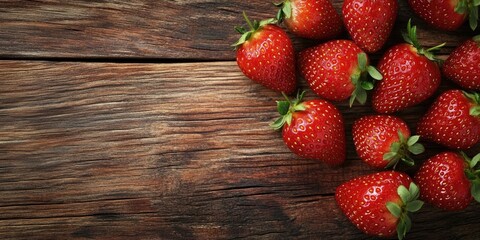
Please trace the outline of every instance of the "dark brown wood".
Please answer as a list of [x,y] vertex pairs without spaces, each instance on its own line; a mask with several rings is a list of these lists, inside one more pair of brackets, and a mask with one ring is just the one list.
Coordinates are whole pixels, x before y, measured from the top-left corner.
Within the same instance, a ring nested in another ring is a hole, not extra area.
[[[103,239],[242,239],[357,239],[366,237],[347,220],[335,205],[333,194],[337,185],[353,177],[375,171],[359,161],[352,145],[350,128],[354,119],[371,112],[369,105],[349,109],[345,103],[337,103],[346,120],[348,147],[348,160],[341,168],[330,168],[314,160],[303,160],[290,153],[282,142],[280,133],[271,130],[267,124],[275,117],[275,101],[282,96],[253,83],[243,76],[234,62],[155,64],[73,63],[19,61],[0,61],[0,214],[0,239],[98,238]],[[427,206],[414,219],[414,227],[408,239],[478,239],[480,234],[479,204],[472,204],[466,211],[447,213]],[[413,127],[420,114],[426,110],[429,102],[399,114]],[[424,159],[442,149],[438,145],[426,144],[430,151],[419,158]],[[315,97],[309,90],[307,98]],[[442,90],[451,87],[444,83]]]
[[[148,58],[155,59],[233,60],[235,56],[230,45],[236,41],[239,36],[233,30],[233,26],[245,24],[240,12],[247,11],[252,19],[262,19],[271,17],[277,12],[271,1],[210,1],[205,0],[193,1],[165,1],[149,0],[127,1],[103,1],[99,2],[83,1],[15,1],[0,1],[0,58],[108,58]],[[412,14],[405,0],[399,2],[401,6],[396,28],[387,47],[402,40],[400,32],[404,29],[409,18],[413,17],[414,23],[418,25],[420,42],[426,46],[433,46],[443,42],[448,42],[444,52],[448,52],[460,41],[474,35],[466,25],[456,32],[446,32],[433,29]],[[298,50],[317,43],[292,37]],[[334,0],[334,5],[339,12],[343,1]]]

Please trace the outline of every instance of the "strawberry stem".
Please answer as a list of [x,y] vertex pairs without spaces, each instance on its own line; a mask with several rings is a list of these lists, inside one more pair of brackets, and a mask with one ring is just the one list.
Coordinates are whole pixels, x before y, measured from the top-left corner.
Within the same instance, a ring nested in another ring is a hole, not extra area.
[[243,16],[245,20],[247,23],[247,24],[250,28],[250,30],[253,30],[251,31],[255,30],[253,25],[251,21],[249,20],[248,16],[247,16],[245,11],[243,11]]

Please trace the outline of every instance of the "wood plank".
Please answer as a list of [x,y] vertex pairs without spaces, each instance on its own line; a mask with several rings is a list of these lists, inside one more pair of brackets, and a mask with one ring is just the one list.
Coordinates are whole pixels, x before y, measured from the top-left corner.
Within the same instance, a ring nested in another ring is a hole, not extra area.
[[[230,46],[239,36],[233,31],[233,26],[244,24],[241,11],[246,10],[253,19],[264,19],[272,16],[276,11],[271,1],[214,1],[208,0],[186,1],[155,1],[151,0],[127,1],[106,1],[94,2],[83,0],[76,0],[68,2],[44,0],[26,2],[22,1],[0,0],[0,58],[115,58],[184,59],[234,60],[235,55]],[[414,23],[418,25],[420,42],[430,47],[445,41],[448,44],[444,53],[448,52],[461,41],[475,34],[466,26],[455,32],[446,32],[432,29],[419,19],[414,16]],[[396,26],[388,46],[400,41],[401,33],[407,22],[413,15],[405,1],[400,1],[400,12]],[[298,50],[317,43],[292,37]],[[333,0],[334,6],[340,11],[343,0]],[[340,38],[347,38],[346,33]]]
[[[346,120],[349,158],[341,168],[330,168],[314,160],[303,160],[290,153],[282,142],[280,133],[269,130],[268,123],[276,117],[275,101],[282,96],[253,83],[241,74],[234,62],[157,64],[74,63],[0,61],[0,206],[0,239],[102,238],[203,239],[283,239],[298,238],[353,239],[366,238],[339,211],[332,196],[337,185],[355,176],[375,172],[357,158],[352,144],[350,128],[354,119],[372,112],[369,105],[350,108],[344,103],[337,103]],[[467,210],[456,213],[447,213],[428,207],[419,213],[409,239],[478,239],[480,234],[479,204],[472,204]],[[399,114],[412,127],[428,106],[428,102]],[[423,160],[442,149],[438,146],[427,143],[428,153],[421,155]],[[442,89],[450,88],[451,84],[444,82]],[[313,92],[307,91],[307,98],[314,98]]]

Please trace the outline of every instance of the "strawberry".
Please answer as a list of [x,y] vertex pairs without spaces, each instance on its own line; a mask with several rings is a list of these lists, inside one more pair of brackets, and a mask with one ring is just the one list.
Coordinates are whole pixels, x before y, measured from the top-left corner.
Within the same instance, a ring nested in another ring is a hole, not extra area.
[[421,18],[428,23],[437,28],[450,31],[458,29],[465,21],[468,16],[471,29],[475,30],[477,26],[478,16],[478,6],[480,5],[480,1],[476,0],[408,0],[408,2],[414,12]]
[[242,26],[235,29],[242,34],[241,38],[233,45],[237,48],[236,53],[237,63],[242,72],[249,78],[273,90],[290,94],[294,92],[296,88],[295,63],[294,49],[291,40],[281,28],[273,24],[276,20],[270,19],[259,21],[250,22],[244,11],[243,15],[250,28],[247,32]]
[[459,85],[464,88],[471,90],[480,90],[480,35],[478,35],[468,40],[463,43],[453,51],[445,62],[442,69],[445,76]]
[[422,102],[434,94],[440,83],[441,79],[441,74],[432,51],[439,49],[444,44],[425,50],[419,46],[416,36],[416,27],[411,25],[411,21],[409,21],[407,26],[408,34],[404,34],[404,38],[407,43],[397,45],[388,50],[381,59],[379,63],[379,70],[383,75],[383,79],[377,86],[373,94],[372,101],[372,105],[374,110],[380,113],[393,113],[418,104]]
[[291,151],[300,156],[309,159],[316,159],[326,163],[331,166],[338,165],[344,162],[346,155],[346,148],[344,124],[342,115],[334,105],[324,100],[318,99],[301,102],[305,92],[297,95],[296,99],[291,102],[285,94],[286,101],[278,101],[277,106],[278,110],[281,115],[271,126],[277,130],[282,129],[283,140]]
[[376,52],[381,49],[388,38],[393,28],[398,12],[398,5],[397,0],[345,0],[342,9],[344,23],[350,35],[358,46],[368,53]]
[[[369,235],[388,237],[394,236],[396,232],[398,237],[401,240],[411,228],[411,221],[408,212],[416,212],[422,207],[423,202],[417,199],[419,195],[419,188],[414,184],[409,176],[403,173],[392,171],[385,171],[355,178],[341,185],[336,189],[335,198],[337,203],[342,211],[357,228]],[[410,187],[407,190],[406,186]]]
[[280,8],[276,18],[281,22],[283,21],[291,33],[304,38],[322,40],[334,38],[342,32],[343,28],[341,19],[332,4],[329,0],[285,0],[282,2],[274,4]]
[[473,198],[480,203],[480,171],[477,163],[480,161],[480,153],[471,159],[463,153],[443,152],[432,157],[423,164],[415,175],[415,180],[418,184],[420,188],[420,198],[429,203],[439,208],[446,210],[453,211],[465,209],[469,205]]
[[457,90],[450,90],[441,94],[432,105],[425,115],[421,118],[417,126],[417,133],[424,138],[438,143],[453,149],[469,149],[480,141],[480,93],[468,93]]
[[419,135],[410,136],[410,131],[406,123],[398,117],[386,115],[372,115],[360,118],[354,122],[352,131],[354,143],[357,153],[364,162],[373,167],[380,168],[395,167],[400,160],[406,163],[410,166],[414,165],[414,161],[410,156],[410,152],[416,155],[423,152],[424,148],[422,144],[418,143]]
[[367,95],[366,90],[372,90],[374,85],[373,81],[367,79],[368,74],[374,79],[381,80],[382,76],[374,67],[369,65],[369,61],[367,56],[354,42],[347,40],[335,40],[312,47],[305,50],[300,53],[298,62],[300,73],[306,80],[314,92],[323,98],[328,100],[339,101],[349,98],[351,107],[355,99],[363,105],[366,101]]

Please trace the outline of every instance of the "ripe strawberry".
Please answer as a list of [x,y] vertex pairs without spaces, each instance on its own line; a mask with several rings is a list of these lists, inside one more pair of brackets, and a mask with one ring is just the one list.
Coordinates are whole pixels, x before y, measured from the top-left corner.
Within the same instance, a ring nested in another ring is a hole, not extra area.
[[330,39],[339,35],[342,31],[342,22],[340,17],[333,6],[330,0],[284,0],[284,1],[276,4],[274,4],[280,8],[276,17],[281,23],[283,20],[287,28],[293,33],[298,36],[305,38],[321,40]]
[[356,98],[362,104],[366,103],[367,95],[366,90],[373,90],[374,81],[368,80],[366,75],[370,75],[374,79],[381,80],[382,76],[374,67],[368,65],[369,61],[367,56],[354,42],[347,40],[334,40],[305,50],[300,53],[298,62],[301,75],[308,83],[313,91],[320,96],[328,100],[339,101],[344,100],[350,97],[350,107]]
[[350,35],[358,46],[368,53],[376,52],[381,49],[388,38],[393,28],[398,12],[398,5],[397,0],[345,0],[343,4],[342,10],[345,25]]
[[462,153],[460,154],[452,152],[444,152],[434,156],[426,161],[415,175],[415,179],[420,188],[420,198],[425,201],[441,209],[452,211],[465,209],[472,200],[472,194],[477,202],[480,202],[480,171],[477,163],[480,161],[480,154],[478,154],[472,159]]
[[453,51],[445,62],[442,69],[445,76],[464,88],[472,90],[480,90],[480,35],[478,35],[473,38],[466,41]]
[[457,90],[450,90],[441,94],[436,100],[424,116],[420,120],[417,127],[417,133],[424,138],[438,143],[453,149],[467,149],[473,146],[480,141],[480,93],[474,93],[471,94]]
[[[398,238],[402,239],[410,229],[411,225],[411,221],[408,212],[417,212],[422,206],[424,202],[417,200],[419,193],[419,189],[412,181],[410,177],[403,173],[392,171],[385,171],[373,174],[357,177],[339,186],[336,190],[335,198],[337,203],[342,211],[356,227],[367,234],[377,236],[389,237],[393,236],[397,233]],[[408,190],[405,186],[409,186]]]
[[478,16],[478,6],[480,2],[476,0],[408,0],[408,2],[414,12],[421,18],[428,23],[437,28],[445,30],[457,30],[464,22],[468,16],[471,29],[475,30],[477,26]]
[[294,49],[291,40],[281,28],[273,24],[274,19],[270,19],[259,22],[255,21],[252,23],[248,18],[244,11],[243,15],[250,28],[248,31],[241,27],[235,29],[242,34],[241,38],[233,45],[236,46],[237,64],[244,74],[249,78],[271,89],[289,94],[293,93],[296,89],[295,62]]
[[380,113],[391,113],[399,111],[411,106],[417,105],[433,95],[440,83],[441,79],[440,69],[435,62],[435,58],[431,51],[439,49],[444,44],[425,50],[419,46],[416,36],[416,27],[411,25],[410,20],[407,27],[408,35],[405,33],[404,38],[407,43],[397,45],[388,50],[381,59],[379,63],[379,70],[383,75],[383,80],[377,86],[373,94],[372,101],[372,105],[374,110]]
[[297,96],[296,100],[290,101],[285,95],[286,101],[277,101],[278,110],[281,115],[271,126],[277,130],[283,127],[283,140],[292,152],[302,157],[310,159],[317,159],[331,165],[338,165],[344,162],[346,154],[346,148],[344,124],[342,115],[336,107],[330,103],[324,100],[318,99],[301,102],[304,94],[304,92]]
[[419,135],[410,136],[410,131],[406,123],[398,117],[386,115],[372,115],[363,117],[355,121],[352,129],[354,143],[357,153],[364,162],[375,168],[380,168],[395,167],[398,163],[400,159],[410,166],[414,165],[414,161],[410,156],[410,152],[416,155],[423,152],[424,148],[422,144],[418,143]]

